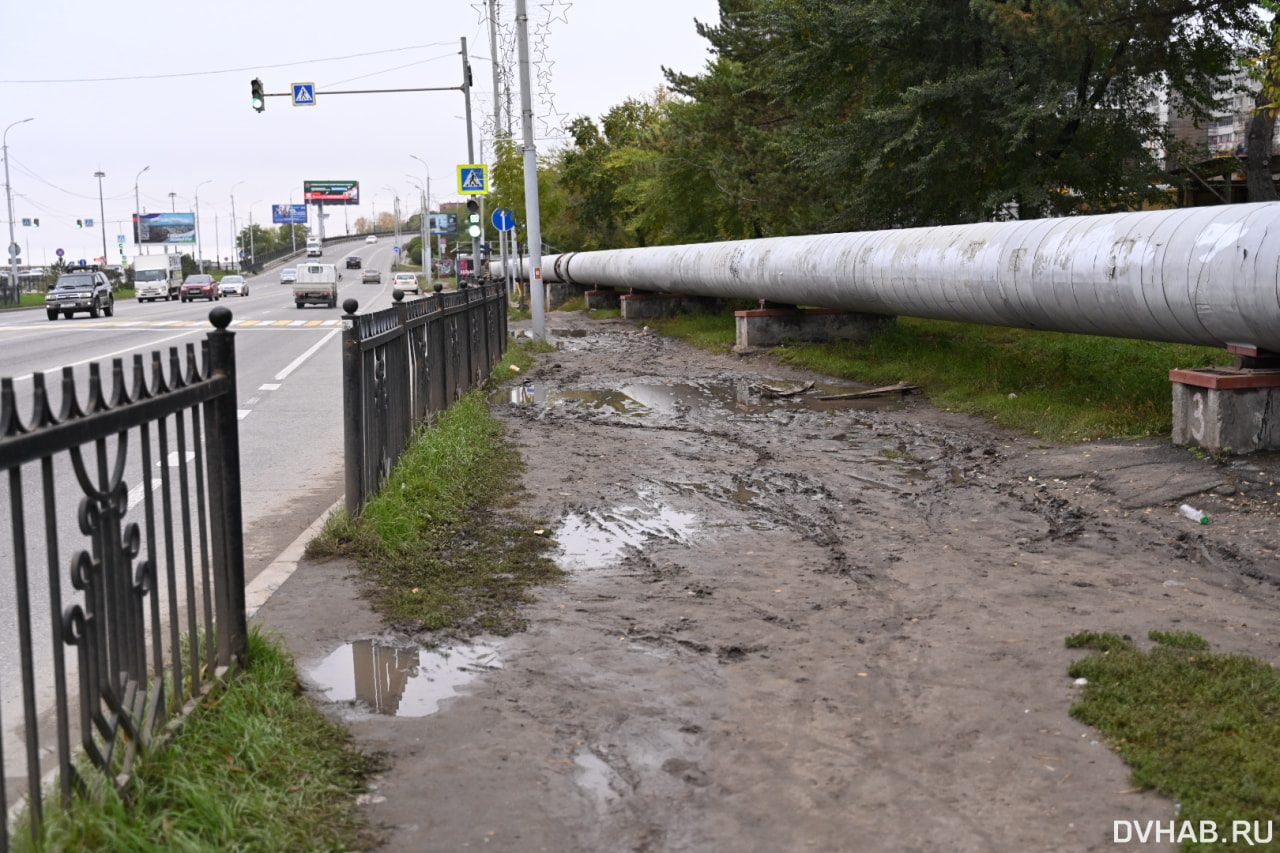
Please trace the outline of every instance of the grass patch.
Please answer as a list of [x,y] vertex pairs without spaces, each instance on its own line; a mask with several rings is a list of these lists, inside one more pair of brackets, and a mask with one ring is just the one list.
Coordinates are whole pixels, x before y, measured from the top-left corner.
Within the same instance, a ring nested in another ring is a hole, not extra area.
[[[1275,820],[1280,806],[1280,720],[1280,672],[1264,661],[1240,655],[1214,654],[1197,634],[1152,631],[1148,636],[1158,644],[1146,653],[1114,634],[1083,634],[1067,639],[1071,648],[1094,648],[1101,652],[1075,662],[1069,670],[1071,676],[1089,679],[1071,716],[1100,730],[1132,770],[1133,785],[1154,790],[1182,804],[1178,821],[1215,821],[1220,838],[1229,843],[1232,821],[1258,821],[1265,839],[1267,822]],[[1185,850],[1238,849],[1224,844],[1183,845]],[[1249,848],[1280,852],[1280,838],[1273,837],[1273,843]]]
[[302,694],[292,661],[278,641],[263,637],[255,627],[249,634],[249,667],[187,718],[168,746],[142,758],[124,795],[109,786],[96,794],[76,799],[66,810],[58,804],[56,795],[46,801],[45,822],[37,847],[26,825],[14,829],[10,848],[17,851],[54,850],[133,851],[137,853],[221,853],[225,851],[346,851],[359,848],[366,825],[354,802],[375,768],[353,747],[345,729],[324,717]]
[[586,298],[582,295],[578,295],[567,300],[559,305],[553,310],[565,312],[586,311]]
[[[546,555],[552,544],[535,530],[539,525],[508,511],[518,492],[518,476],[523,466],[516,450],[507,442],[500,423],[489,412],[483,387],[462,398],[416,434],[379,493],[368,501],[359,519],[339,514],[330,519],[320,537],[307,546],[310,557],[344,554],[355,559],[369,583],[370,598],[376,610],[410,632],[433,631],[447,636],[468,637],[480,633],[506,635],[525,627],[519,607],[531,600],[528,587],[560,578],[561,572]],[[527,349],[512,345],[495,375],[508,376],[512,364],[525,370],[532,362]]]
[[[1061,442],[1168,435],[1173,427],[1169,369],[1229,364],[1232,356],[1224,350],[1200,347],[900,317],[868,340],[797,344],[776,348],[771,352],[793,366],[875,386],[907,380],[920,386],[934,406],[982,417],[997,425]],[[728,351],[735,341],[733,316],[700,314],[648,322],[659,331],[711,351]]]
[[736,342],[736,329],[733,314],[689,313],[650,319],[644,322],[662,334],[681,339],[698,348],[713,352],[726,353],[731,351]]

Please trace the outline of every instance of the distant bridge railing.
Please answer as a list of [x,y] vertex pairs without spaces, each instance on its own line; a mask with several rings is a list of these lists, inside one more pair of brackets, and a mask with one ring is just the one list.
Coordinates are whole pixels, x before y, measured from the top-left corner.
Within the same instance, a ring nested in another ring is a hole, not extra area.
[[[184,712],[244,662],[247,646],[234,335],[227,330],[232,312],[219,306],[209,313],[213,327],[196,354],[195,344],[169,349],[167,373],[162,352],[152,351],[148,370],[142,354],[134,355],[132,372],[115,358],[107,380],[99,363],[88,365],[88,396],[81,401],[73,367],[62,368],[59,394],[43,372],[34,375],[30,410],[24,419],[13,378],[0,378],[0,466],[8,485],[0,491],[0,513],[7,516],[6,535],[0,534],[0,646],[7,669],[0,684],[0,761],[6,769],[0,804],[6,814],[26,796],[25,813],[33,838],[40,832],[46,797],[57,795],[65,802],[92,786],[85,773],[91,768],[117,786],[127,780],[139,751],[164,738],[166,722]],[[0,850],[8,850],[11,829],[0,821]]]
[[432,413],[441,412],[468,391],[485,383],[505,351],[507,339],[507,308],[505,288],[500,285],[487,285],[446,292],[437,292],[420,299],[400,301],[389,309],[357,315],[358,301],[345,300],[343,377],[346,510],[355,518],[369,497],[378,489],[404,451],[416,425]]

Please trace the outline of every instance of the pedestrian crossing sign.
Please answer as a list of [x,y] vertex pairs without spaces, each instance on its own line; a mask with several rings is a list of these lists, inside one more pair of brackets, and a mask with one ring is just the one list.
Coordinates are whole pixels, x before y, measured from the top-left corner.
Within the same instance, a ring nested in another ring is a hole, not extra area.
[[487,170],[487,166],[482,164],[467,164],[458,166],[458,194],[485,194],[489,193]]

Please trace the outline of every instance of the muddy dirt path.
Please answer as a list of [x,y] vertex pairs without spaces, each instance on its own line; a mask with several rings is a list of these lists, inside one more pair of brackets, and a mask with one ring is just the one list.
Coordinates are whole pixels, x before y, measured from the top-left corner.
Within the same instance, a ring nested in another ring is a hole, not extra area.
[[[758,384],[793,388],[810,379],[830,393],[840,383],[783,367],[767,357],[711,356],[624,323],[553,313],[547,322],[560,344],[493,402],[527,462],[523,511],[546,520],[569,574],[565,583],[538,591],[528,632],[491,644],[492,658],[463,668],[473,680],[433,713],[411,717],[369,713],[338,703],[362,746],[396,756],[367,806],[387,851],[487,849],[509,851],[1074,851],[1126,849],[1112,840],[1113,820],[1170,820],[1174,807],[1162,797],[1130,791],[1127,767],[1068,713],[1075,691],[1063,638],[1081,630],[1116,631],[1146,646],[1149,629],[1197,631],[1218,650],[1280,660],[1274,632],[1280,575],[1275,529],[1280,462],[1273,453],[1217,466],[1156,440],[1053,447],[932,408],[923,399],[824,406],[808,395],[781,401],[759,397]],[[386,636],[366,614],[290,631],[304,669],[340,639]],[[307,567],[311,578],[330,578],[306,603],[310,613],[352,606],[340,565]],[[1206,528],[1179,517],[1176,505],[1189,497],[1214,518]]]

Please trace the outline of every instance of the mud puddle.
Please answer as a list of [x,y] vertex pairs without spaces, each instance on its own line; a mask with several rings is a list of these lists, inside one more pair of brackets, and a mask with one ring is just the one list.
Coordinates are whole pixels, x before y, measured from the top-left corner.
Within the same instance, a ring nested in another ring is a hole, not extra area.
[[568,572],[607,569],[619,563],[630,553],[655,540],[664,540],[681,544],[691,544],[702,526],[696,514],[680,511],[647,495],[642,495],[635,505],[621,505],[610,508],[571,512],[565,515],[555,529],[552,537],[559,547],[552,556],[560,568]]
[[570,405],[595,410],[606,410],[615,414],[640,417],[650,414],[677,415],[694,410],[765,413],[781,409],[819,411],[854,409],[894,410],[902,407],[898,396],[857,399],[825,400],[821,398],[847,394],[854,390],[846,386],[816,384],[804,391],[796,383],[777,380],[750,381],[736,380],[681,383],[630,383],[615,389],[572,389],[533,384],[502,388],[490,395],[490,402],[524,406],[553,406]]
[[395,646],[368,639],[347,643],[332,652],[308,674],[329,702],[353,704],[357,709],[368,713],[399,717],[422,717],[436,713],[444,700],[459,695],[458,689],[488,671],[503,668],[497,649],[494,645],[477,644],[436,651],[423,649],[417,646]]

